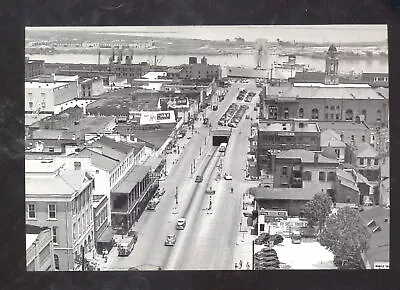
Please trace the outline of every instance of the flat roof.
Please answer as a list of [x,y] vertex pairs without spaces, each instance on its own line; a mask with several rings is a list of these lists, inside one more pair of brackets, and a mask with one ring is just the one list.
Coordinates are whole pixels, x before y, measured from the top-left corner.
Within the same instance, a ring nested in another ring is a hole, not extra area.
[[368,85],[364,84],[350,84],[353,86],[349,86],[349,84],[329,85],[320,84],[312,83],[298,83],[296,86],[296,84],[290,89],[284,92],[280,95],[281,97],[301,99],[346,99],[348,100],[353,99],[358,100],[362,99],[369,100],[383,100],[384,97],[378,94],[373,88]]
[[69,84],[66,82],[46,82],[48,83],[40,82],[31,82],[27,81],[26,83],[25,81],[25,87],[26,89],[37,88],[45,88],[52,89],[66,86]]
[[[264,121],[259,122],[259,130],[261,131],[274,132],[320,132],[319,127],[317,122],[298,122],[300,121],[293,122],[289,120],[285,122],[284,121],[280,122],[269,122],[271,121],[263,122]],[[303,123],[304,126],[301,128],[298,123]]]
[[369,129],[368,125],[364,122],[356,123],[358,122],[348,121],[318,121],[319,126],[322,130],[331,129],[335,131],[340,130],[369,130]]
[[313,152],[307,150],[301,149],[289,149],[291,150],[286,150],[281,152],[276,155],[276,159],[284,159],[289,158],[287,159],[297,158],[301,159],[302,162],[307,163],[314,163],[314,157],[316,153],[318,156],[318,163],[328,163],[337,164],[339,160],[325,157],[321,153]]
[[332,147],[346,147],[346,144],[342,141],[341,140],[340,135],[331,129],[321,130],[321,138],[320,143],[322,148],[323,147],[329,146]]
[[[366,255],[371,267],[373,267],[373,263],[379,261],[389,261],[390,251],[390,210],[386,208],[378,206],[371,207],[364,207],[364,210],[359,213],[366,226],[371,220],[375,220],[376,226],[381,226],[381,231],[377,231],[374,233],[372,233],[373,228],[367,227],[371,235],[369,242],[369,248],[367,251]],[[389,221],[385,222],[384,219],[389,217]]]
[[139,166],[135,166],[131,169],[129,171],[121,181],[116,185],[114,187],[111,191],[113,193],[129,193],[137,183],[141,181],[151,169],[151,167],[149,166],[145,166],[137,165]]
[[312,200],[316,193],[308,188],[272,188],[258,187],[253,188],[254,196],[255,200],[301,200],[305,201]]

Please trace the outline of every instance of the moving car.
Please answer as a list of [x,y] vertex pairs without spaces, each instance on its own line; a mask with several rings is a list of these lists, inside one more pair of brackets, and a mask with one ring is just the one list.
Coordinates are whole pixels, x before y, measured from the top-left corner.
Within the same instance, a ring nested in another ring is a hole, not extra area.
[[176,229],[179,230],[183,230],[185,228],[186,224],[186,219],[184,218],[180,218],[177,220]]
[[267,233],[264,232],[260,234],[254,241],[255,244],[260,245],[267,243],[269,239],[270,235]]
[[176,242],[176,235],[174,234],[170,234],[168,235],[167,236],[167,237],[165,241],[165,246],[173,246]]
[[199,175],[197,175],[195,181],[197,183],[199,183],[203,181],[203,177]]
[[232,176],[228,174],[225,173],[224,175],[224,179],[227,180],[232,180]]

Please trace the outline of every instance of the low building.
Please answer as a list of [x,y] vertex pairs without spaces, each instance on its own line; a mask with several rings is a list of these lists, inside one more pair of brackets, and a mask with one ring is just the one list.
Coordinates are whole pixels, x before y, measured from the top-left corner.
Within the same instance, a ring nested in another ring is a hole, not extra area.
[[366,177],[369,181],[374,182],[379,182],[381,174],[380,173],[381,170],[379,162],[379,155],[377,151],[371,146],[367,144],[361,146],[353,148],[352,152],[353,152],[351,160],[353,165],[356,167],[357,172],[361,174]]
[[50,160],[25,160],[25,191],[26,213],[26,222],[32,225],[51,228],[52,232],[52,239],[54,247],[54,259],[55,269],[63,271],[74,270],[76,267],[74,260],[82,253],[82,249],[86,253],[90,252],[94,247],[93,212],[92,213],[93,203],[92,194],[94,186],[94,179],[86,172],[82,170],[68,170],[63,168],[63,163]]
[[105,92],[105,88],[104,86],[103,79],[98,76],[90,78],[85,78],[80,81],[80,97],[83,98],[90,98],[101,95]]
[[357,178],[354,173],[350,172],[340,169],[336,170],[336,177],[334,189],[334,193],[332,196],[332,200],[334,204],[338,203],[342,204],[344,203],[357,205],[362,204],[362,195],[360,194],[360,190],[357,184]]
[[367,73],[363,72],[361,76],[361,80],[366,83],[367,83],[372,87],[381,87],[388,88],[389,86],[389,74],[387,73]]
[[53,237],[51,228],[35,226],[28,224],[26,226],[26,271],[54,271],[55,269],[54,257],[53,244]]
[[371,236],[368,242],[369,246],[368,250],[364,253],[363,258],[365,265],[367,269],[390,269],[390,210],[387,208],[376,206],[377,207],[365,208],[360,214],[361,217]]
[[273,159],[276,154],[281,151],[293,149],[303,149],[313,151],[320,151],[320,138],[321,132],[318,123],[300,119],[295,120],[279,121],[272,121],[260,122],[258,127],[257,148],[257,164],[259,171],[264,170],[270,173],[273,169],[272,166]]
[[273,188],[257,187],[253,189],[256,208],[258,211],[265,210],[272,210],[281,209],[287,212],[288,216],[304,216],[304,211],[305,205],[308,201],[312,200],[314,196],[318,191],[310,190],[310,188]]
[[193,61],[189,57],[189,64],[185,64],[179,67],[183,68],[179,73],[179,77],[182,79],[201,79],[214,80],[212,79],[218,80],[222,78],[221,73],[222,75],[221,65],[213,65],[207,64],[207,60],[204,56],[199,64],[196,57]]
[[332,148],[335,152],[339,162],[345,162],[345,159],[346,145],[341,139],[340,135],[331,129],[321,130],[321,149],[322,151],[328,148],[328,147]]
[[134,224],[139,218],[145,209],[149,200],[152,198],[158,187],[158,178],[151,173],[151,167],[147,166],[134,166],[124,177],[119,183],[112,188],[111,193],[111,212],[112,228],[125,234]]

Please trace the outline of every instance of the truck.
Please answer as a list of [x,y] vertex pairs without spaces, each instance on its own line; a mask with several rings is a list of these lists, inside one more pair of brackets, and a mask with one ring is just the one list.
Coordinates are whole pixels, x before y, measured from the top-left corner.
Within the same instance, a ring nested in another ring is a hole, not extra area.
[[118,250],[118,256],[129,256],[129,255],[132,251],[134,248],[134,246],[137,241],[137,233],[135,232],[131,235],[133,236],[126,236],[119,242],[117,246]]

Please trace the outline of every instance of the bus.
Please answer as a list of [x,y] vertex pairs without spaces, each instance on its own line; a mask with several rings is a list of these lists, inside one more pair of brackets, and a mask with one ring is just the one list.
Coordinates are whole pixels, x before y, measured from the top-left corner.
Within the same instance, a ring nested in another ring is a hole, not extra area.
[[219,152],[225,152],[227,147],[227,143],[221,143],[219,147]]

